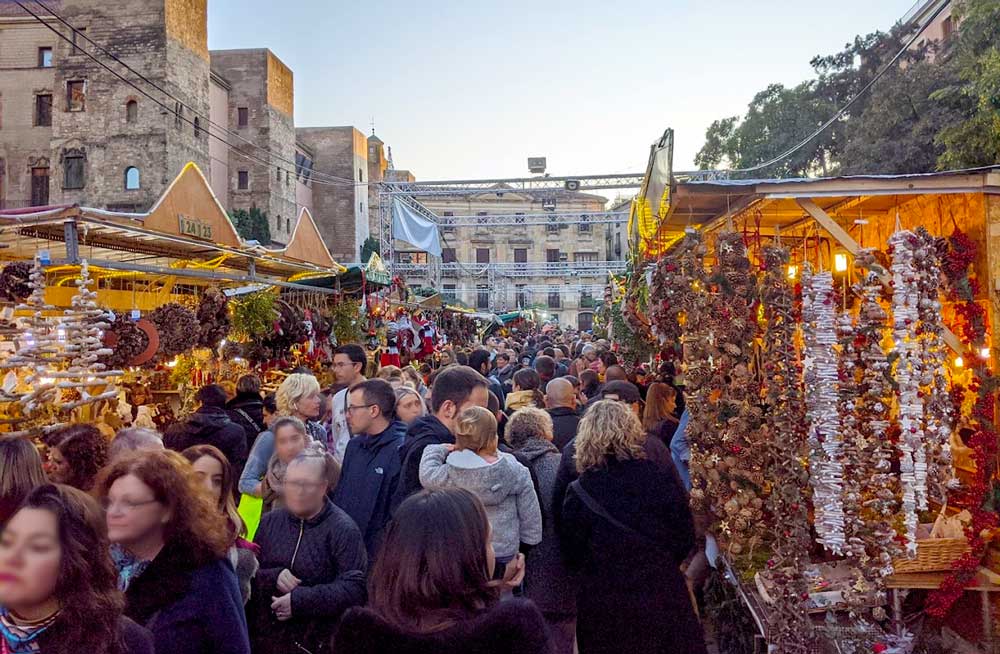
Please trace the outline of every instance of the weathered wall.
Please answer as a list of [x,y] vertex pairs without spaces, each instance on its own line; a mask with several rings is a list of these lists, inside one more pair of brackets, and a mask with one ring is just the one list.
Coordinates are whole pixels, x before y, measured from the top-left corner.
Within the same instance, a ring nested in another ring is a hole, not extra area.
[[[210,160],[210,181],[213,191],[223,206],[228,210],[230,205],[229,183],[230,177],[230,169],[229,165],[230,149],[228,144],[222,140],[210,137],[208,140]],[[210,78],[210,114],[211,122],[220,127],[209,126],[210,132],[228,141],[232,137],[225,132],[228,127],[230,102],[229,97],[229,83],[214,75]]]

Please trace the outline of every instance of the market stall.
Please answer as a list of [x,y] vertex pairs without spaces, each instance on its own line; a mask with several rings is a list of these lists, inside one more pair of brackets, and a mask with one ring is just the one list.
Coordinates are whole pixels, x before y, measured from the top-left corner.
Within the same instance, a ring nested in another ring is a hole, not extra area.
[[86,420],[114,430],[124,424],[162,427],[190,408],[192,391],[207,382],[233,383],[242,374],[322,361],[331,344],[331,313],[341,297],[336,290],[305,286],[296,280],[310,276],[335,276],[345,270],[331,258],[309,213],[303,212],[287,247],[274,249],[243,241],[197,167],[189,163],[147,214],[126,214],[75,206],[53,206],[0,212],[0,277],[4,286],[4,328],[0,340],[0,364],[6,372],[0,419],[0,431],[34,436],[61,424]]
[[[656,339],[662,357],[681,368],[690,419],[686,433],[691,446],[692,506],[708,520],[710,535],[767,643],[779,652],[906,652],[941,630],[992,646],[995,555],[989,550],[999,522],[994,507],[997,444],[992,326],[999,317],[993,297],[1000,283],[1000,168],[925,175],[797,180],[731,180],[680,183],[665,191],[658,222],[638,241],[637,269],[644,259],[642,243],[654,243],[652,275],[637,274],[608,290],[630,332]],[[965,589],[979,591],[970,621]]]

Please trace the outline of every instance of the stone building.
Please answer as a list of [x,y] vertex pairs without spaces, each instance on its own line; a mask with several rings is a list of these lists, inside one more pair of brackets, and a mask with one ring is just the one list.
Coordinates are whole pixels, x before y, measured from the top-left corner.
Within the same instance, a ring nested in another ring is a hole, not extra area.
[[[604,212],[607,199],[602,196],[570,191],[514,191],[498,185],[497,192],[477,195],[441,195],[419,198],[420,202],[442,220],[441,292],[446,301],[458,301],[477,309],[499,311],[521,308],[540,308],[562,323],[588,329],[592,326],[594,301],[601,298],[608,270],[603,263],[616,258],[607,238],[608,224],[580,222],[574,225],[564,221],[547,224],[517,224],[517,215],[535,216],[551,212]],[[395,245],[396,263],[411,285],[431,285],[428,255],[398,240]],[[487,215],[514,215],[514,225],[499,226]],[[482,218],[483,225],[449,226],[447,222],[474,223]]]
[[[62,39],[16,5],[0,2],[0,209],[68,203],[128,211],[145,212],[188,161],[194,161],[208,176],[214,193],[227,210],[258,208],[267,212],[273,241],[282,245],[290,238],[302,209],[310,209],[332,251],[343,261],[356,261],[369,231],[370,206],[377,193],[369,193],[368,181],[380,181],[389,163],[381,139],[373,138],[370,158],[368,138],[352,127],[310,128],[300,137],[294,125],[294,79],[292,71],[267,49],[209,51],[207,47],[207,0],[47,0],[46,6],[165,92],[143,82],[34,4],[30,6],[58,26],[71,42]],[[88,58],[84,49],[140,86],[166,106],[159,105]],[[326,184],[326,174],[355,180],[346,184]]]

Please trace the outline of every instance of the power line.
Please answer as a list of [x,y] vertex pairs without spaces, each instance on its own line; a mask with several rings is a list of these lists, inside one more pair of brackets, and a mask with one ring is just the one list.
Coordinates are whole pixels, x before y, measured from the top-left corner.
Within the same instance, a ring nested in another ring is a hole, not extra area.
[[[169,113],[173,113],[176,119],[193,126],[199,131],[204,130],[208,136],[225,144],[238,154],[245,158],[262,164],[270,168],[272,163],[243,151],[236,145],[182,115],[101,61],[91,53],[76,43],[18,0],[12,1],[48,29],[123,82],[127,84]],[[58,17],[60,21],[69,26],[74,33],[80,35],[110,56],[116,61],[184,107],[184,103],[160,88],[154,83],[147,79],[96,44],[84,34]],[[339,180],[335,183],[313,177],[311,181],[323,185],[347,187],[348,186],[368,186],[368,183],[355,183],[344,178],[330,176],[324,173],[318,174]],[[276,159],[288,162],[272,152],[253,143],[240,136],[239,138],[259,149],[263,150]],[[51,12],[47,7],[38,0],[33,0],[39,5]],[[192,110],[197,118],[201,116]],[[211,125],[222,128],[209,121]],[[311,171],[314,175],[317,171]]]
[[822,133],[841,117],[859,99],[906,53],[930,24],[951,4],[943,2],[939,8],[930,16],[904,46],[896,54],[866,85],[826,122],[801,142],[777,156],[767,161],[751,167],[731,170],[726,172],[753,172],[770,166],[795,153]]

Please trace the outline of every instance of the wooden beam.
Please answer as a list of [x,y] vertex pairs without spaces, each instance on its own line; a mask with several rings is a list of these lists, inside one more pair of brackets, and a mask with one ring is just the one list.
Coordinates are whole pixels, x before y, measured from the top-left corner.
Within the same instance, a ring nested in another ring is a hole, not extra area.
[[[845,230],[830,216],[809,198],[797,198],[796,202],[806,212],[842,246],[853,256],[857,256],[861,248],[851,235]],[[945,342],[954,352],[960,355],[964,354],[965,350],[959,338],[949,329],[945,327],[942,335]],[[880,281],[887,286],[892,277],[887,272],[880,276]]]

